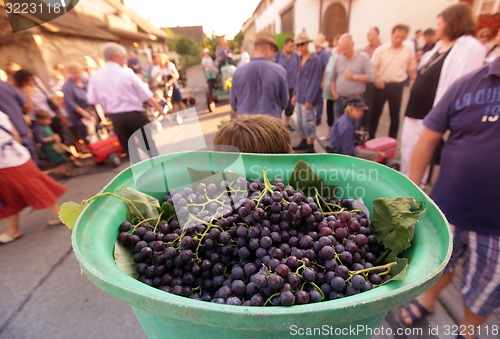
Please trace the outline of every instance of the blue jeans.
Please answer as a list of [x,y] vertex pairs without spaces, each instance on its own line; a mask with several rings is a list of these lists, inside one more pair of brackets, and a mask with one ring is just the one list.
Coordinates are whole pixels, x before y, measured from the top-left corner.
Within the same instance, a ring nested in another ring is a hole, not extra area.
[[316,133],[316,114],[315,107],[309,110],[305,108],[305,105],[296,103],[295,107],[295,111],[297,118],[298,131],[305,134],[307,138],[315,137]]

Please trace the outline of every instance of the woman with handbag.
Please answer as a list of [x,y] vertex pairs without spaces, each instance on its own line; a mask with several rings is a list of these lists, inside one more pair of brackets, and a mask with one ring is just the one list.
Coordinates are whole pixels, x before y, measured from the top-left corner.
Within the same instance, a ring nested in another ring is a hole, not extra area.
[[31,159],[29,151],[19,143],[19,135],[12,126],[8,116],[4,113],[0,111],[0,220],[6,219],[7,224],[7,228],[5,232],[0,235],[0,244],[6,244],[18,239],[23,235],[20,229],[19,218],[19,213],[26,207],[30,206],[36,210],[49,208],[55,218],[47,222],[48,225],[57,225],[61,223],[58,217],[59,206],[56,200],[63,195],[66,190],[66,188],[42,172]]

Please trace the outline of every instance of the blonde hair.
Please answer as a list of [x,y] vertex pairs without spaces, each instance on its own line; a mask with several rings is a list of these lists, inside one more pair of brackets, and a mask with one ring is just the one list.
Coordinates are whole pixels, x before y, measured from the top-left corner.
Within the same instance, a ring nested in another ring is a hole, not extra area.
[[49,112],[45,110],[37,110],[35,113],[36,120],[37,119],[52,119],[52,118]]
[[214,145],[225,146],[231,146],[238,149],[241,153],[268,153],[273,154],[288,153],[292,152],[290,135],[284,123],[280,120],[271,116],[262,114],[254,115],[243,115],[229,122],[219,129],[215,136]]

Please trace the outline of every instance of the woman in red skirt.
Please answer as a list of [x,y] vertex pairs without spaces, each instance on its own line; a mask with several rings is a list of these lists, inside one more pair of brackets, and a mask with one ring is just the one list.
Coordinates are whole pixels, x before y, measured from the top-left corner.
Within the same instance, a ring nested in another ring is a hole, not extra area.
[[48,221],[48,225],[56,225],[61,223],[58,217],[59,205],[58,207],[57,200],[67,189],[40,171],[36,165],[31,159],[29,151],[17,141],[20,140],[7,115],[0,111],[0,219],[5,219],[7,223],[7,229],[5,233],[0,234],[0,244],[7,244],[21,237],[22,235],[19,222],[19,213],[26,207],[30,206],[36,210],[49,208],[55,218]]

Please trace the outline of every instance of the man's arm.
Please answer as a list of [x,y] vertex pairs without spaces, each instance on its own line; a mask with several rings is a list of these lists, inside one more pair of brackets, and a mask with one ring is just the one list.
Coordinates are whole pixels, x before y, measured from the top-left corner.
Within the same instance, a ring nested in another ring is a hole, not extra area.
[[155,111],[162,112],[163,112],[163,109],[159,104],[154,98],[155,97],[150,97],[152,98],[147,99],[147,103],[152,106],[155,110]]
[[323,70],[321,61],[318,57],[313,65],[311,80],[308,86],[306,97],[306,101],[305,105],[306,109],[311,109],[315,102],[318,94],[318,90],[320,89],[321,82]]
[[428,128],[424,128],[416,145],[413,152],[410,165],[410,170],[409,177],[415,184],[420,185],[426,169],[429,164],[431,160],[435,150],[441,139],[443,134],[432,130]]

